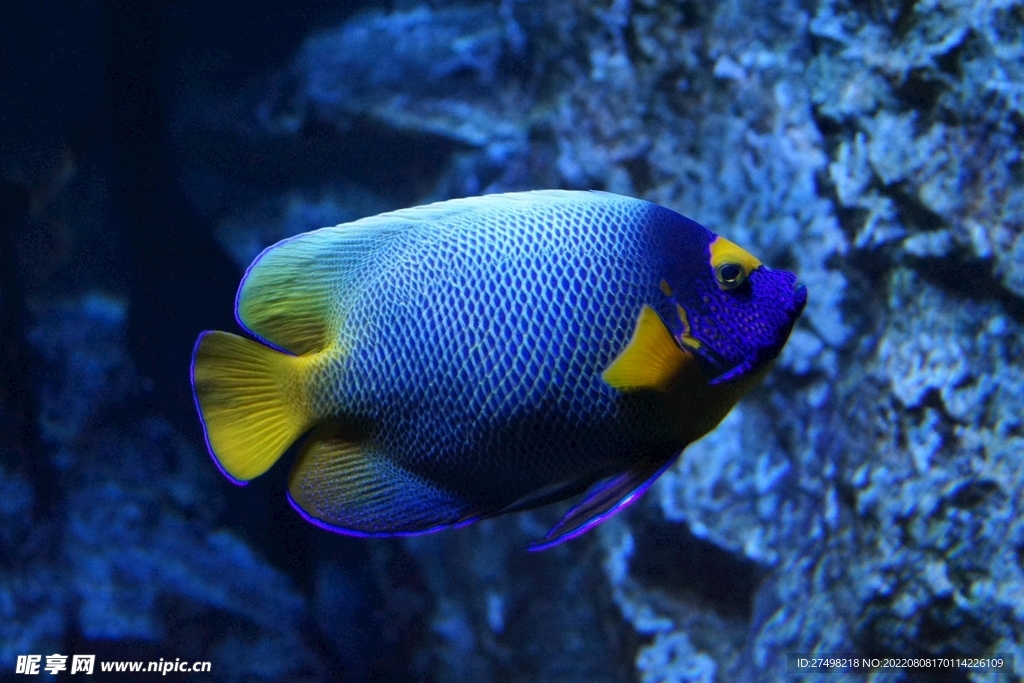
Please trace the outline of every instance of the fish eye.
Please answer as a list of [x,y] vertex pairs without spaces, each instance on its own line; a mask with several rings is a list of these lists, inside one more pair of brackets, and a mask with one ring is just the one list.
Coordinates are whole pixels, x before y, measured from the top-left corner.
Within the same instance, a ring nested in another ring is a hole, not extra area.
[[716,267],[715,272],[717,281],[721,288],[725,290],[732,290],[742,285],[746,280],[746,273],[740,264],[729,262],[720,264]]

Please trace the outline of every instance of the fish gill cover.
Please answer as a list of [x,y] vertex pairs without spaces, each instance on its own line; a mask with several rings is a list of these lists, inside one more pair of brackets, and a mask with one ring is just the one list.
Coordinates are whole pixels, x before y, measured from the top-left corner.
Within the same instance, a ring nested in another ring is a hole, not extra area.
[[[10,674],[18,654],[91,653],[110,660],[181,658],[214,662],[197,680],[678,681],[776,681],[792,652],[918,655],[1024,654],[1024,475],[1021,471],[1024,295],[1024,6],[1021,2],[669,1],[397,3],[385,9],[342,3],[160,8],[156,2],[15,5],[3,27],[2,90],[5,137],[0,143],[0,378],[0,669]],[[795,271],[813,294],[775,369],[708,437],[690,447],[638,505],[578,540],[537,555],[521,552],[565,511],[545,508],[428,537],[367,541],[338,538],[301,523],[282,500],[283,472],[239,495],[206,462],[188,388],[188,354],[199,329],[230,328],[232,290],[254,254],[282,237],[384,211],[454,197],[549,187],[605,190],[650,200],[692,217],[777,267]],[[868,673],[806,674],[804,680],[867,680]]]

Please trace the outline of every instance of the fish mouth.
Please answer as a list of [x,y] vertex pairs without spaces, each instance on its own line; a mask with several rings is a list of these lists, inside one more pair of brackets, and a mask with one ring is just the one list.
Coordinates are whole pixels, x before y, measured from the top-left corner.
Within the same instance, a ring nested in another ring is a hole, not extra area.
[[785,328],[781,337],[782,342],[776,347],[763,347],[746,356],[740,363],[732,367],[727,366],[725,359],[706,344],[695,350],[701,369],[710,378],[709,385],[716,385],[733,379],[754,371],[778,356],[796,321],[802,313],[807,303],[807,287],[794,279],[791,302],[787,308],[789,323]]
[[755,370],[776,357],[789,336],[796,321],[802,313],[807,303],[808,293],[806,285],[796,280],[795,276],[788,274],[793,278],[792,287],[792,298],[784,309],[789,320],[789,324],[784,326],[781,338],[782,342],[776,347],[757,348],[736,365],[730,365],[724,357],[704,341],[698,346],[680,344],[680,346],[695,356],[701,371],[708,379],[709,384],[713,385],[725,382]]
[[705,343],[696,348],[688,345],[681,347],[693,354],[697,359],[698,365],[705,376],[713,378],[717,378],[727,370],[726,362],[723,356],[722,356],[708,345]]
[[709,385],[715,385],[723,383],[739,377],[751,372],[754,368],[760,364],[758,354],[752,354],[739,364],[724,374],[720,374],[709,381]]

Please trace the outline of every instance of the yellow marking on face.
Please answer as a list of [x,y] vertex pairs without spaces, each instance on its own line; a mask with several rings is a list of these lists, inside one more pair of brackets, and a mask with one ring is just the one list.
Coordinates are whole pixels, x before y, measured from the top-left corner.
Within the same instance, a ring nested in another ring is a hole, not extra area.
[[683,326],[683,332],[679,339],[680,342],[692,348],[700,348],[701,342],[692,336],[691,330],[686,311],[683,307],[677,304],[676,309],[678,317]]
[[659,286],[662,292],[667,296],[672,296],[673,291],[665,279],[661,280],[661,281]]
[[745,275],[749,276],[752,271],[762,265],[761,261],[737,245],[721,236],[717,236],[710,246],[712,270],[724,263],[735,263],[742,267]]

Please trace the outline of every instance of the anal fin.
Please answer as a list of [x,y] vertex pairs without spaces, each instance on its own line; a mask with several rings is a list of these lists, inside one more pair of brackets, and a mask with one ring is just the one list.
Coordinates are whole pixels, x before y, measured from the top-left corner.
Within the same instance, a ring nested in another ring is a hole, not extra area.
[[578,536],[609,518],[637,500],[663,472],[673,464],[678,457],[678,453],[668,458],[651,456],[642,460],[626,471],[597,482],[588,489],[582,501],[569,510],[563,517],[543,538],[529,546],[529,550],[537,551],[546,549]]
[[315,429],[304,446],[290,476],[288,500],[307,521],[328,530],[348,535],[378,537],[421,534],[468,523],[477,519],[472,505],[391,461],[369,440],[337,424],[324,424]]

